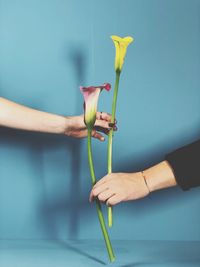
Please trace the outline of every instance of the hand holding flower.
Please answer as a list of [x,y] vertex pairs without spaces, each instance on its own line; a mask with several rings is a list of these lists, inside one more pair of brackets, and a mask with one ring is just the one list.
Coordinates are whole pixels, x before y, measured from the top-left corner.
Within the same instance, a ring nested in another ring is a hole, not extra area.
[[90,194],[90,201],[97,197],[100,201],[112,206],[124,201],[136,200],[142,198],[146,197],[150,193],[154,191],[170,187],[176,186],[177,184],[174,174],[170,166],[167,161],[163,161],[141,172],[131,173],[112,173],[105,176],[96,183],[92,190]]
[[149,191],[142,175],[140,171],[136,173],[112,173],[105,176],[95,184],[90,194],[90,201],[92,201],[96,197],[102,202],[106,203],[107,205],[112,206],[124,201],[133,200],[134,200],[145,197],[149,194]]
[[[31,131],[43,132],[47,133],[58,134],[69,136],[77,138],[82,138],[87,136],[87,130],[86,126],[84,122],[84,115],[76,116],[63,116],[42,111],[31,108],[0,97],[0,125],[2,126],[24,130]],[[101,133],[108,134],[110,129],[114,128],[109,125],[111,121],[111,115],[107,113],[103,112],[96,112],[96,120],[94,128],[91,136],[101,141],[105,140]]]
[[[80,116],[67,117],[66,125],[64,131],[65,135],[77,138],[82,138],[87,137],[88,131],[84,121],[84,115],[80,115]],[[101,141],[104,141],[105,139],[103,135],[100,133],[108,134],[110,129],[116,129],[114,124],[112,128],[111,125],[111,115],[107,113],[103,112],[97,112],[96,115],[96,121],[94,125],[94,127],[92,131],[92,137],[93,137]]]

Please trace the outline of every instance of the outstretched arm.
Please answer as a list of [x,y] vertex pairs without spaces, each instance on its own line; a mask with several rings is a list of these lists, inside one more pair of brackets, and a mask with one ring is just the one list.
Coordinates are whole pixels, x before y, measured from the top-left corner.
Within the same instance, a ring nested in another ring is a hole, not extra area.
[[98,197],[100,201],[104,202],[108,205],[115,205],[120,202],[125,201],[134,200],[142,198],[146,196],[151,192],[161,189],[174,186],[176,185],[176,181],[173,173],[171,168],[167,162],[164,161],[154,166],[149,168],[142,172],[130,173],[112,173],[107,175],[97,182],[93,188],[90,194],[90,202],[96,197]]
[[[0,98],[0,126],[2,126],[24,130],[42,132],[60,134],[66,134],[64,135],[80,138],[87,136],[87,130],[84,123],[84,119],[83,115],[77,116],[67,117],[49,113],[41,111],[24,106],[3,98]],[[107,133],[110,128],[109,124],[111,119],[110,115],[106,113],[99,113],[98,111],[97,115],[96,126],[98,130]],[[104,139],[103,135],[99,132],[95,130],[93,132],[93,137],[103,141]]]
[[92,200],[96,197],[98,197],[100,201],[106,202],[109,205],[114,205],[122,201],[134,200],[139,199],[146,196],[150,193],[154,191],[178,185],[184,190],[187,190],[193,187],[200,186],[200,166],[200,140],[199,140],[191,144],[185,146],[171,153],[166,156],[166,160],[147,169],[141,172],[133,173],[114,173],[107,175],[97,182],[97,183],[93,188],[90,195],[90,200]]

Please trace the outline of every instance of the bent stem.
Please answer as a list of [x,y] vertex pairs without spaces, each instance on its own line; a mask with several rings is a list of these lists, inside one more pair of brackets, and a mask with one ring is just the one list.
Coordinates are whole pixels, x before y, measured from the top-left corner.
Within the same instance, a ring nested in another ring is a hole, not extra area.
[[[105,222],[101,207],[101,205],[98,199],[95,200],[96,204],[96,208],[101,228],[106,245],[110,261],[113,262],[115,261],[115,256],[113,251],[111,242],[107,231]],[[92,131],[88,129],[88,157],[90,172],[91,173],[92,185],[94,186],[96,182],[96,176],[95,176],[93,160],[92,156],[91,139],[91,135]]]
[[[114,91],[112,106],[111,123],[114,123],[115,121],[116,108],[118,92],[119,83],[120,75],[121,72],[119,70],[117,71],[116,72],[116,77]],[[112,173],[112,155],[113,137],[113,129],[111,129],[109,133],[108,144],[108,174]],[[108,226],[111,227],[112,227],[113,223],[112,208],[110,205],[108,208]]]

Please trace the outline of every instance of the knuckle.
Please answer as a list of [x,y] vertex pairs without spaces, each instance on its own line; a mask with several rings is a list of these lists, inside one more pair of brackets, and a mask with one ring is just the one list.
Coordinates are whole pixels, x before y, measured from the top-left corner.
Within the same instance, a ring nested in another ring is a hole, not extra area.
[[110,201],[110,205],[116,205],[118,203],[117,199],[111,199]]
[[94,188],[92,192],[93,196],[95,196],[95,198],[98,194],[97,190],[95,189]]
[[100,122],[102,123],[102,127],[104,128],[108,128],[108,123],[105,121]]
[[100,201],[104,201],[104,196],[100,195],[99,194],[98,198]]

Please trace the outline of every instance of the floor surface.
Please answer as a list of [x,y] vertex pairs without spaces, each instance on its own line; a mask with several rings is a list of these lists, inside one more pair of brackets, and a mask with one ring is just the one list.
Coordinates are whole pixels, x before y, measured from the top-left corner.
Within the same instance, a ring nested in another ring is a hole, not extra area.
[[189,267],[196,266],[200,267],[200,242],[157,241],[119,241],[113,240],[113,245],[116,256],[116,262],[110,265],[109,263],[103,241],[87,240],[73,241],[45,240],[41,241],[35,240],[21,240],[16,241],[8,240],[0,240],[0,267],[101,267],[105,266],[120,267],[165,267],[179,267],[177,266]]

